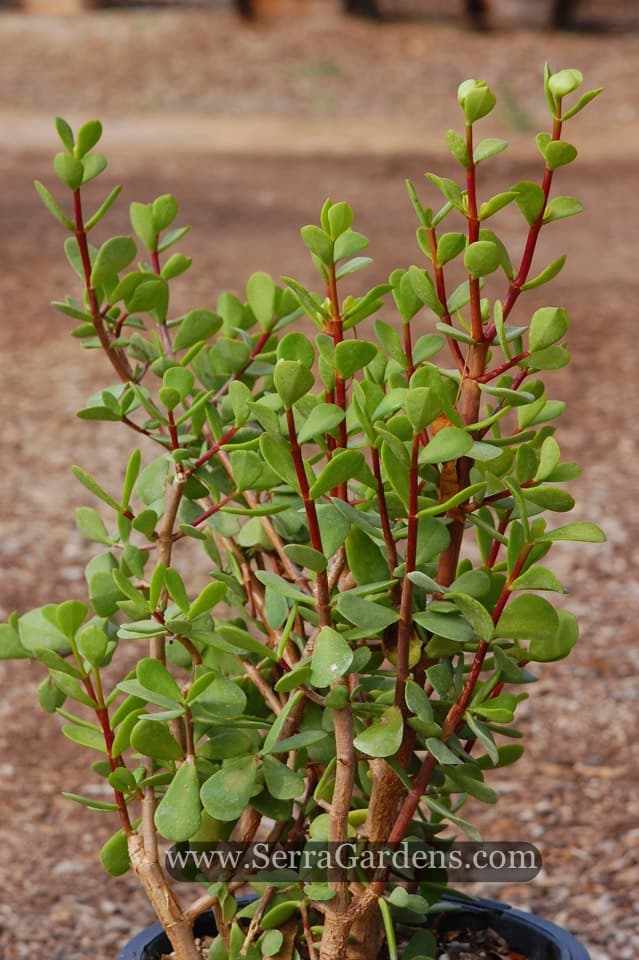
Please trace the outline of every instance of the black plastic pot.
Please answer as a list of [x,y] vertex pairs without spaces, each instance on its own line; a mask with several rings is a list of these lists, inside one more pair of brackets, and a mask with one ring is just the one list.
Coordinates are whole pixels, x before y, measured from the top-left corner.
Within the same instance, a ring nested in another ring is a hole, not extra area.
[[[443,930],[461,927],[477,930],[490,927],[506,939],[512,949],[523,954],[531,960],[590,960],[588,953],[575,937],[560,927],[536,916],[490,900],[476,899],[472,901],[458,900],[459,909],[442,914],[440,926]],[[118,960],[155,960],[165,952],[170,952],[170,944],[159,923],[155,923],[144,929],[127,944],[118,956]],[[215,933],[215,926],[212,914],[206,913],[199,918],[195,926],[195,936],[205,936]]]

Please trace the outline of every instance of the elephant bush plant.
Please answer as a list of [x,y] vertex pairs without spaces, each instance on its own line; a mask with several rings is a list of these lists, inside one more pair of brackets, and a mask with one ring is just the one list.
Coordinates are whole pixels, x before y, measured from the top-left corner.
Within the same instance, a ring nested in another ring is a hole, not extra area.
[[[191,264],[176,248],[184,234],[173,195],[130,205],[131,235],[111,237],[95,248],[89,237],[118,199],[118,188],[90,215],[87,184],[104,173],[100,122],[90,120],[74,132],[59,118],[55,172],[70,194],[60,203],[41,182],[35,185],[45,205],[67,233],[65,250],[80,292],[56,303],[82,346],[104,352],[106,380],[77,416],[85,420],[111,421],[132,438],[119,490],[92,475],[90,462],[71,469],[97,503],[75,511],[79,533],[100,547],[86,566],[87,595],[12,616],[0,631],[2,657],[36,659],[47,672],[38,693],[42,708],[63,718],[62,734],[94,756],[93,769],[113,793],[108,803],[69,793],[70,799],[113,819],[115,831],[100,853],[111,875],[133,870],[170,938],[177,960],[200,958],[191,927],[202,910],[213,909],[218,931],[207,954],[214,960],[334,960],[396,956],[400,942],[409,958],[434,956],[435,941],[423,922],[438,914],[447,883],[445,870],[370,871],[337,863],[308,873],[209,874],[200,866],[186,873],[202,887],[191,902],[167,869],[164,854],[263,842],[285,852],[313,842],[325,850],[397,849],[407,842],[445,851],[453,829],[477,840],[477,830],[459,813],[467,797],[494,804],[491,773],[522,755],[513,716],[533,676],[529,666],[566,657],[579,637],[576,617],[545,598],[565,591],[544,560],[556,541],[603,541],[595,523],[563,521],[574,502],[564,486],[579,470],[562,459],[554,428],[564,403],[547,396],[544,376],[568,363],[566,310],[552,305],[528,311],[526,293],[551,281],[565,264],[563,256],[532,275],[541,232],[581,210],[579,201],[550,189],[578,151],[563,138],[564,127],[599,91],[573,96],[583,82],[578,70],[544,71],[550,130],[537,136],[541,178],[509,185],[494,196],[481,196],[483,168],[508,146],[504,140],[478,138],[477,128],[496,103],[487,83],[468,80],[458,90],[462,130],[446,136],[460,181],[428,172],[425,191],[407,183],[417,222],[416,265],[393,270],[387,283],[345,297],[341,281],[370,265],[349,204],[327,200],[317,222],[300,233],[317,270],[317,290],[258,271],[248,279],[244,296],[222,292],[215,308],[174,315],[171,285]],[[509,250],[497,232],[502,209],[519,209],[522,246]],[[256,897],[237,902],[249,885]]]

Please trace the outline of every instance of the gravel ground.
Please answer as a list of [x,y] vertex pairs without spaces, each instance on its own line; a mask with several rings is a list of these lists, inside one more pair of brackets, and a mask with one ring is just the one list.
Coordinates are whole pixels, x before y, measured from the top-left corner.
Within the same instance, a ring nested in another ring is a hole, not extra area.
[[[297,231],[328,194],[351,199],[369,236],[380,279],[393,266],[415,260],[414,225],[403,194],[403,178],[441,167],[440,148],[458,81],[468,75],[486,76],[505,100],[490,133],[514,138],[514,150],[497,167],[509,183],[532,175],[519,146],[544,122],[539,107],[539,63],[582,66],[592,85],[606,85],[605,100],[574,126],[584,158],[563,181],[586,204],[586,214],[548,232],[545,261],[569,249],[570,260],[553,293],[571,312],[573,366],[553,378],[554,395],[569,402],[559,437],[566,455],[584,464],[584,475],[573,485],[577,517],[599,517],[608,535],[607,545],[559,549],[555,567],[571,587],[568,602],[581,619],[582,639],[571,661],[548,667],[523,708],[529,748],[517,771],[497,780],[503,806],[476,812],[486,839],[531,840],[543,851],[544,871],[535,882],[521,887],[477,889],[541,913],[579,933],[595,960],[634,960],[639,946],[639,838],[637,680],[632,646],[639,609],[639,592],[633,572],[638,531],[633,502],[637,448],[635,303],[638,291],[636,170],[639,157],[636,4],[584,4],[584,14],[615,19],[610,33],[563,36],[516,28],[479,38],[461,30],[452,18],[377,25],[345,22],[326,7],[313,7],[308,15],[241,30],[227,12],[116,12],[67,20],[0,14],[0,206],[2,269],[0,276],[1,417],[3,446],[1,547],[3,570],[0,614],[81,593],[85,546],[73,529],[72,507],[91,501],[69,480],[68,463],[78,462],[114,484],[121,471],[123,442],[111,425],[87,426],[72,417],[100,381],[98,357],[78,352],[47,303],[69,290],[59,231],[37,204],[30,181],[50,178],[51,114],[106,117],[113,156],[112,175],[128,183],[112,228],[126,231],[126,203],[172,190],[180,199],[196,265],[176,307],[210,302],[220,289],[241,289],[244,277],[260,268],[310,279]],[[40,675],[37,667],[0,663],[0,955],[7,960],[112,960],[125,937],[151,918],[134,881],[107,879],[95,859],[96,842],[111,831],[99,817],[69,806],[59,792],[95,790],[82,758],[57,733],[55,720],[26,712]]]

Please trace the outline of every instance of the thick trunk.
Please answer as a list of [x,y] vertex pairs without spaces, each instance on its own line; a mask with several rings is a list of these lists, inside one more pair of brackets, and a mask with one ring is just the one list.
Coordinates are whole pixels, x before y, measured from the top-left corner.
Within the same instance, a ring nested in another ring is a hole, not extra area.
[[169,939],[175,953],[175,960],[201,960],[201,954],[195,945],[191,923],[187,918],[169,885],[159,864],[147,858],[141,836],[129,837],[128,846],[132,867]]
[[350,923],[341,915],[329,913],[325,918],[324,928],[320,950],[319,960],[346,960],[346,954],[350,929]]

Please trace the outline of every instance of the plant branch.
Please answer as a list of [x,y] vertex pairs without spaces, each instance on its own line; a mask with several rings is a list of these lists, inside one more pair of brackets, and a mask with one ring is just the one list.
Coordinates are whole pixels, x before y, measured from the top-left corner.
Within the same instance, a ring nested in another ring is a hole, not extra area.
[[91,266],[87,235],[85,230],[80,189],[73,191],[75,223],[75,235],[80,253],[84,277],[84,281],[91,314],[96,333],[103,349],[119,378],[125,383],[134,380],[133,373],[126,355],[121,349],[112,347],[110,337],[105,325],[95,291],[91,283]]
[[[298,441],[293,410],[289,408],[286,412],[286,416],[292,456],[309,527],[309,533],[312,547],[320,553],[324,552],[315,502],[310,496],[308,482],[302,452]],[[325,570],[317,573],[317,591],[318,609],[321,626],[330,626],[332,622],[330,607],[330,595],[327,574]]]

